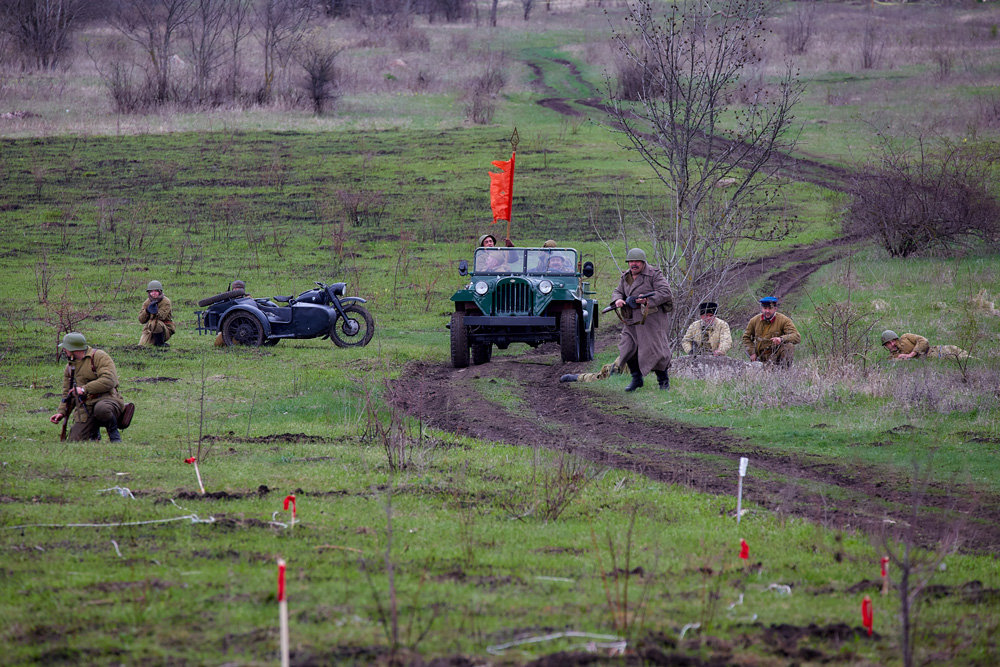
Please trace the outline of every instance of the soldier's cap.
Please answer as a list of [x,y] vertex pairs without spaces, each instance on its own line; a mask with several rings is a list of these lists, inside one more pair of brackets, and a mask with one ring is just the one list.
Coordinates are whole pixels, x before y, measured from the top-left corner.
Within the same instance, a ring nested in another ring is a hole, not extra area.
[[704,302],[699,305],[699,314],[703,315],[706,314],[715,314],[718,308],[718,304],[714,302]]
[[778,301],[777,297],[771,296],[760,298],[759,303],[762,305],[777,305]]
[[486,238],[488,237],[493,239],[495,246],[497,242],[496,236],[490,233],[484,233],[479,237],[477,246],[481,247]]

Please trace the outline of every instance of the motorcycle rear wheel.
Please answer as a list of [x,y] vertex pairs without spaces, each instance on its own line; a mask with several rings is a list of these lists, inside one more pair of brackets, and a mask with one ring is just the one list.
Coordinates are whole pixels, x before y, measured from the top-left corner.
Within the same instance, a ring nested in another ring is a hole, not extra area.
[[369,343],[374,333],[374,320],[370,313],[360,305],[352,304],[344,307],[347,318],[339,318],[330,331],[330,338],[337,347],[363,347]]

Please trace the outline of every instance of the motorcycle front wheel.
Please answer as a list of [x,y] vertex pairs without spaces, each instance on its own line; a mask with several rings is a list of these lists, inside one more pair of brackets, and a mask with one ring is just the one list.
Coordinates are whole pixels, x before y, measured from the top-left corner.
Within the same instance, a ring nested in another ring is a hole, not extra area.
[[352,304],[344,307],[347,318],[338,318],[330,331],[330,338],[337,347],[359,347],[366,346],[370,341],[374,332],[374,320],[370,313],[360,305]]

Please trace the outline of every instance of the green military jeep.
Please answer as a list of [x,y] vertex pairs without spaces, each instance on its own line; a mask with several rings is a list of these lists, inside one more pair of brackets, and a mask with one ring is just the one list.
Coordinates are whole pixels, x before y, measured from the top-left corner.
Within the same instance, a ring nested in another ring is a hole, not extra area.
[[471,359],[475,365],[490,362],[493,345],[505,350],[513,342],[525,343],[533,347],[552,340],[560,343],[562,361],[588,361],[593,358],[595,333],[598,323],[597,303],[587,282],[581,279],[594,275],[593,262],[584,262],[580,268],[577,250],[569,248],[521,248],[481,247],[476,250],[471,275],[466,259],[459,263],[459,274],[470,277],[470,282],[451,297],[456,306],[450,322],[451,353],[452,365],[457,368],[467,367]]

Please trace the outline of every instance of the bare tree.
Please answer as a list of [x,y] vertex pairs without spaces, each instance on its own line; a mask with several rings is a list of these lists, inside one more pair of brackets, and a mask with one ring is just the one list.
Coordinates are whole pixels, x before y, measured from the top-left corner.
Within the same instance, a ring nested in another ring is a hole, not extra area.
[[786,54],[804,54],[814,31],[819,3],[810,1],[794,3],[793,8],[788,12],[784,26],[784,38]]
[[264,80],[259,99],[263,102],[269,102],[273,94],[273,86],[278,65],[284,62],[294,51],[297,45],[304,35],[304,29],[312,15],[314,4],[308,0],[260,0],[255,8],[257,22],[262,31],[259,38],[264,52]]
[[184,27],[184,35],[188,40],[190,58],[194,72],[194,97],[197,102],[204,102],[209,95],[209,89],[214,75],[221,64],[225,51],[224,41],[229,17],[232,11],[230,4],[240,5],[244,3],[227,0],[193,0],[193,11],[190,19]]
[[528,21],[533,4],[533,0],[521,0],[523,11],[523,20]]
[[56,67],[60,59],[69,49],[71,36],[88,8],[92,0],[4,0],[0,5],[0,31],[9,35],[22,54],[39,69],[52,69]]
[[777,80],[765,85],[753,71],[762,61],[756,48],[765,38],[765,0],[707,0],[703,2],[664,5],[645,0],[629,3],[623,27],[613,29],[613,38],[629,70],[634,70],[634,88],[623,92],[608,81],[612,128],[625,136],[629,149],[636,151],[651,168],[668,194],[661,212],[640,211],[638,229],[648,237],[656,262],[671,281],[675,295],[675,326],[680,326],[702,298],[719,296],[731,274],[744,261],[736,254],[740,246],[775,240],[788,233],[790,220],[774,210],[781,184],[776,175],[780,155],[795,145],[792,110],[804,88],[789,67]]
[[491,0],[490,11],[490,27],[497,27],[497,20],[498,0]]
[[[904,667],[912,667],[915,663],[914,654],[919,598],[940,568],[946,557],[956,551],[961,543],[961,530],[964,526],[961,520],[952,521],[937,535],[929,536],[936,547],[932,550],[918,549],[922,520],[922,512],[926,511],[925,500],[933,493],[931,477],[931,455],[923,467],[914,460],[909,513],[906,521],[900,523],[888,522],[884,524],[885,530],[877,537],[876,544],[889,559],[893,571],[898,573],[896,588],[900,601],[900,640]],[[949,511],[953,512],[958,508],[952,507]]]
[[158,104],[166,103],[170,97],[170,76],[171,60],[175,53],[174,41],[178,32],[191,18],[194,8],[192,0],[119,0],[110,17],[111,24],[127,38],[139,45],[149,59],[149,77],[153,85],[153,101]]
[[226,15],[226,27],[228,34],[228,42],[230,51],[232,72],[230,77],[230,96],[235,99],[239,91],[240,68],[240,46],[242,42],[252,31],[250,16],[253,5],[253,0],[231,0],[224,4]]

